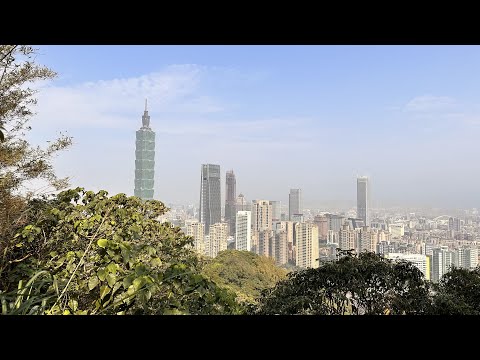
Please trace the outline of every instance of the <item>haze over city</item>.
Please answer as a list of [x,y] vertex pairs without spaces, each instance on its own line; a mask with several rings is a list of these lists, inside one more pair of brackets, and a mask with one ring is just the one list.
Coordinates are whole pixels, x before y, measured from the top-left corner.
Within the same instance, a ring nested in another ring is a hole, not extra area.
[[122,192],[133,196],[135,156],[135,131],[140,127],[146,97],[151,118],[150,124],[156,135],[155,199],[176,203],[198,203],[201,164],[212,163],[221,165],[223,193],[226,170],[234,169],[237,181],[237,193],[243,193],[249,199],[272,199],[287,203],[289,188],[302,188],[305,207],[354,206],[356,202],[356,176],[365,175],[371,179],[372,206],[467,208],[477,207],[480,199],[477,189],[480,124],[478,97],[480,48],[476,46],[40,46],[38,61],[56,70],[60,76],[52,82],[42,84],[30,139],[40,143],[63,130],[74,137],[74,146],[57,159],[56,168],[59,175],[71,176],[71,186],[82,186],[93,190],[106,189],[112,194]]

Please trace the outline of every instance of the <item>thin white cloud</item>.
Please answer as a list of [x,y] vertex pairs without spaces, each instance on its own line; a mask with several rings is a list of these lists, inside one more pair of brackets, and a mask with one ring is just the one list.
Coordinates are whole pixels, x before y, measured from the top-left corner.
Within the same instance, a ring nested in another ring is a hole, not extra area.
[[442,96],[425,95],[421,96],[418,96],[409,101],[404,107],[404,111],[409,112],[418,113],[433,112],[451,110],[457,105],[457,101],[453,98],[446,96]]
[[[461,125],[465,126],[468,128],[477,128],[480,123],[480,110],[477,105],[472,105],[448,96],[442,96],[425,95],[415,97],[401,108],[403,112],[409,114],[415,119],[437,121],[441,119],[444,124],[449,123],[456,126]],[[422,130],[428,132],[433,132],[436,127],[427,127]]]
[[149,108],[159,112],[193,113],[198,114],[222,111],[224,107],[216,103],[214,99],[204,94],[199,94],[198,88],[202,77],[206,72],[206,68],[196,65],[172,65],[162,71],[131,78],[122,78],[83,83],[78,85],[68,86],[43,85],[39,92],[36,122],[45,127],[64,128],[131,128],[131,122],[138,119],[139,109],[143,110],[144,99],[148,97]]
[[301,118],[278,118],[242,119],[225,116],[221,120],[213,115],[228,111],[228,106],[206,92],[207,84],[215,82],[220,78],[219,74],[230,74],[230,78],[236,78],[241,84],[245,80],[237,70],[202,66],[190,64],[186,65],[172,65],[161,71],[130,78],[119,78],[58,87],[53,83],[41,83],[38,99],[37,114],[32,125],[46,132],[65,130],[74,135],[79,129],[131,131],[137,129],[143,110],[144,99],[148,98],[149,110],[152,120],[152,126],[157,133],[184,135],[216,135],[220,137],[251,137],[255,142],[256,134],[271,132],[282,133],[291,128],[290,135],[298,131],[313,119]]
[[[168,67],[161,71],[132,78],[122,78],[62,86],[51,83],[42,84],[38,97],[37,114],[31,122],[34,129],[31,134],[34,142],[44,143],[43,137],[51,138],[61,129],[74,137],[74,146],[55,160],[58,175],[71,177],[71,186],[83,186],[92,190],[105,189],[113,193],[124,192],[132,195],[134,184],[135,145],[135,131],[140,127],[144,101],[148,97],[152,128],[156,133],[156,173],[155,190],[158,198],[181,197],[188,199],[196,198],[198,169],[201,163],[210,162],[239,167],[246,163],[253,168],[262,167],[266,162],[279,161],[287,156],[294,158],[294,153],[310,151],[312,145],[318,141],[318,134],[312,134],[310,128],[315,119],[300,117],[242,117],[241,110],[245,103],[238,109],[220,101],[224,83],[217,89],[217,81],[224,78],[219,70],[195,65],[177,66]],[[237,71],[228,75],[232,81],[228,87],[244,87],[256,79],[242,78]],[[165,176],[165,169],[174,169],[176,176]]]

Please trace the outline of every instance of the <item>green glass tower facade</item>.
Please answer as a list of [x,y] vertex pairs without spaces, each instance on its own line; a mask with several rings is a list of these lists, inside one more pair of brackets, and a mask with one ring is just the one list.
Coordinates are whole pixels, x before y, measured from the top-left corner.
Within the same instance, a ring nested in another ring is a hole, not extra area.
[[136,131],[136,149],[135,156],[136,154],[135,167],[135,184],[134,195],[146,200],[153,199],[154,191],[155,143],[155,133],[150,127],[150,117],[147,110],[147,101],[146,99],[144,113],[142,117],[142,127]]

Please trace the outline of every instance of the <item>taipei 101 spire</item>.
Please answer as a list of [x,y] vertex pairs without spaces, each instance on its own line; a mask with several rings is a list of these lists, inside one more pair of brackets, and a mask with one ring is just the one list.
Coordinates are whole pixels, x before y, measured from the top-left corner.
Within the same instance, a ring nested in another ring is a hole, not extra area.
[[147,100],[145,100],[145,109],[142,118],[142,127],[136,131],[136,149],[135,153],[136,157],[135,162],[135,184],[134,195],[145,200],[153,199],[154,191],[154,171],[155,163],[154,159],[155,155],[155,133],[150,127],[150,116],[148,115],[147,104]]
[[148,115],[147,104],[147,99],[145,99],[145,106],[144,115],[142,117],[142,124],[144,128],[149,128],[150,122],[150,116]]

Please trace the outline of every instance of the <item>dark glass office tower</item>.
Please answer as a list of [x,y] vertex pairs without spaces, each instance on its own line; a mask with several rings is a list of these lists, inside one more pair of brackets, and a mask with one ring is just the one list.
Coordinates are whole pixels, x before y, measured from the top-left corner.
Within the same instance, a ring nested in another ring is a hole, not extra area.
[[226,172],[225,208],[225,220],[229,225],[229,235],[233,236],[235,232],[236,214],[236,179],[233,170],[231,170]]
[[368,191],[369,193],[368,178],[366,177],[358,177],[357,180],[357,218],[362,219],[365,226],[370,226],[369,219],[369,208],[368,204],[369,196]]
[[209,234],[210,225],[221,222],[221,197],[220,193],[221,189],[220,180],[220,165],[206,164],[202,164],[201,169],[201,178],[200,201],[199,222],[204,223],[205,225],[205,234]]
[[301,189],[290,189],[289,198],[289,220],[293,222],[293,215],[298,214],[302,214],[303,212],[303,208],[302,193]]

